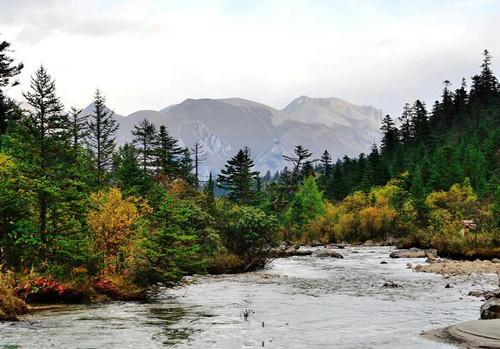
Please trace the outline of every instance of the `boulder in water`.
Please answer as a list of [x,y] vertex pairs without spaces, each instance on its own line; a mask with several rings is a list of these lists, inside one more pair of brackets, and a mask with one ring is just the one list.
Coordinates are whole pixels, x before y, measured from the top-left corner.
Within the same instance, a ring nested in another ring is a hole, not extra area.
[[311,247],[325,246],[326,245],[322,243],[315,240],[314,239],[311,243]]
[[283,254],[285,257],[294,256],[301,256],[310,255],[314,252],[310,250],[302,250],[296,249],[292,247],[283,252]]
[[378,245],[371,240],[368,240],[364,242],[363,245],[363,246],[367,247],[371,247],[376,246]]
[[425,251],[419,249],[413,248],[412,249],[404,250],[400,250],[392,252],[389,256],[392,258],[423,258],[428,257]]
[[339,253],[331,249],[325,248],[326,249],[317,250],[313,252],[312,251],[312,256],[315,257],[322,257],[339,258],[343,258],[343,256]]
[[491,298],[483,304],[480,309],[480,311],[481,319],[485,320],[486,319],[500,319],[500,299],[498,298]]

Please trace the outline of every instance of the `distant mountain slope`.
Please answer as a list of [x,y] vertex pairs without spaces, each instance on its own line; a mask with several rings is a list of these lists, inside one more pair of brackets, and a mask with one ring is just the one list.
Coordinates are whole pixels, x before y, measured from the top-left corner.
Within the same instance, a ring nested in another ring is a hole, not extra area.
[[172,105],[159,111],[147,110],[138,111],[126,117],[118,117],[120,125],[117,135],[118,145],[132,140],[133,126],[145,118],[158,126],[165,125],[172,136],[178,139],[183,146],[192,147],[196,141],[202,143],[208,155],[204,173],[217,172],[242,147],[249,146],[254,152],[257,169],[261,171],[272,171],[281,170],[286,164],[282,156],[292,154],[295,145],[302,145],[314,153],[314,158],[319,158],[326,148],[335,160],[345,155],[355,156],[362,152],[367,152],[372,143],[379,140],[379,130],[382,112],[374,107],[354,105],[336,98],[322,99],[302,96],[292,102],[281,111],[259,103],[239,98],[221,99],[188,99],[179,104]]
[[338,98],[312,98],[305,96],[301,96],[290,103],[283,111],[295,120],[307,123],[312,123],[317,122],[335,128],[340,131],[347,132],[351,131],[352,135],[366,147],[370,146],[374,139],[379,139],[379,129],[383,116],[382,111],[371,106],[367,106],[355,105]]

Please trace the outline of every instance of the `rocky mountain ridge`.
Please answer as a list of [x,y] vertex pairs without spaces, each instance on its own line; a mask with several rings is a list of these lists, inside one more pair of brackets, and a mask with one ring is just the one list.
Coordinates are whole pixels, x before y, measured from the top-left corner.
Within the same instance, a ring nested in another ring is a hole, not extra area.
[[[373,142],[378,142],[380,135],[379,129],[383,114],[381,110],[370,106],[356,105],[337,98],[313,98],[302,96],[293,101],[283,109],[279,110],[260,103],[238,98],[220,99],[188,99],[179,104],[169,106],[158,111],[150,110],[137,111],[125,117],[115,114],[120,125],[117,135],[117,143],[121,145],[132,140],[132,127],[145,118],[158,126],[165,125],[171,135],[178,139],[180,144],[192,148],[196,141],[202,144],[207,154],[207,159],[203,172],[206,176],[211,171],[215,173],[242,147],[248,146],[252,149],[257,170],[263,172],[281,170],[286,164],[282,155],[291,155],[295,146],[299,144],[313,152],[313,158],[319,158],[326,149],[335,160],[345,155],[356,156],[363,152],[368,152]],[[89,114],[92,110],[91,104],[82,113]]]

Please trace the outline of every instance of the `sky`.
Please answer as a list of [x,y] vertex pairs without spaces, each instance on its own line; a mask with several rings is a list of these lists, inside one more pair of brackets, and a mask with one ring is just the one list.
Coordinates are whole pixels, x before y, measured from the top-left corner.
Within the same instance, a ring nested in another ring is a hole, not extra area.
[[354,104],[372,105],[395,117],[399,116],[405,103],[421,99],[430,106],[441,94],[444,80],[452,81],[452,88],[459,88],[463,76],[470,84],[470,78],[480,71],[483,50],[488,49],[493,56],[492,70],[500,76],[500,0],[410,0],[406,1],[372,0],[148,0],[0,0],[0,39],[12,43],[10,56],[25,64],[18,87],[9,88],[7,94],[19,100],[29,88],[30,77],[42,64],[56,81],[57,92],[66,107],[84,108],[91,102],[97,87],[107,97],[107,106],[123,116],[144,109],[158,110],[189,98],[221,98],[238,97],[252,100],[281,109],[298,96],[342,98]]

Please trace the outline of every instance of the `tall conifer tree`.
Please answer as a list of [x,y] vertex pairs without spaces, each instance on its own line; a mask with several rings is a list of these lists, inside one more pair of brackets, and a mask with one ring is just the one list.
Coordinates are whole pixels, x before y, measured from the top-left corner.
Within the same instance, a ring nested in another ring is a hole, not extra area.
[[89,115],[87,123],[89,132],[87,138],[89,147],[93,154],[94,162],[97,173],[97,184],[102,185],[106,179],[106,175],[112,163],[112,157],[115,147],[115,134],[119,126],[113,115],[113,112],[106,107],[105,102],[105,98],[101,93],[99,89],[97,89],[94,96],[94,108],[92,114]]

